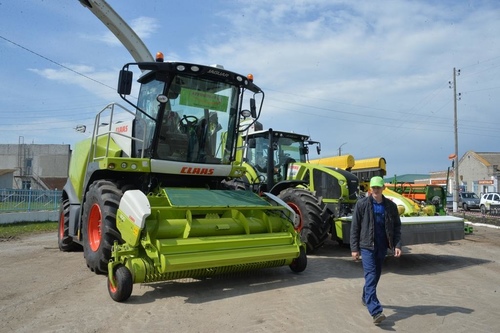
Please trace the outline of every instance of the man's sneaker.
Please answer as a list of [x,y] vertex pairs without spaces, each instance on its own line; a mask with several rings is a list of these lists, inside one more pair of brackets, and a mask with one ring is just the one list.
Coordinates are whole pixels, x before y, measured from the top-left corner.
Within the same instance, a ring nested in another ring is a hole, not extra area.
[[380,312],[376,314],[373,317],[373,322],[374,324],[378,324],[382,322],[382,321],[386,319],[386,316],[382,313],[384,312]]
[[362,297],[361,300],[363,306],[366,306],[366,303],[364,297]]

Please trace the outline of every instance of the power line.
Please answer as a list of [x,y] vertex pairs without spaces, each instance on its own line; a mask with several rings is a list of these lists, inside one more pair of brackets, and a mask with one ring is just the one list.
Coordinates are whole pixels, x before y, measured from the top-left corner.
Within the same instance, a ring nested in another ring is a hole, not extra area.
[[108,85],[92,78],[86,75],[72,69],[53,60],[40,54],[9,39],[0,35],[0,38],[10,43],[43,59],[47,61],[63,68],[74,73],[92,81],[99,84],[111,89],[115,90],[115,88]]

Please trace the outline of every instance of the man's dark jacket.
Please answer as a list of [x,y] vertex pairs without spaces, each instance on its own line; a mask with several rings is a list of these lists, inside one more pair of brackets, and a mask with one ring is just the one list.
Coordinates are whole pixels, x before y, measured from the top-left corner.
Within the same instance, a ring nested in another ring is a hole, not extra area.
[[[367,196],[357,201],[353,214],[350,233],[350,243],[351,251],[355,252],[359,252],[360,248],[364,248],[374,250],[374,237],[375,233],[374,226],[373,200],[371,196]],[[388,246],[392,251],[395,248],[401,248],[401,222],[397,206],[395,203],[383,196],[383,203],[385,207],[385,229],[388,242]]]

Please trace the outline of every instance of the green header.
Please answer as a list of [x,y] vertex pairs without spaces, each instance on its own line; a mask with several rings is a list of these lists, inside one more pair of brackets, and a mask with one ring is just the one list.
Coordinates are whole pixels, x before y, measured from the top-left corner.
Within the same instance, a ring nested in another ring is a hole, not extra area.
[[229,97],[225,96],[219,95],[212,93],[195,90],[183,88],[181,90],[180,104],[188,106],[201,108],[225,112],[227,111]]

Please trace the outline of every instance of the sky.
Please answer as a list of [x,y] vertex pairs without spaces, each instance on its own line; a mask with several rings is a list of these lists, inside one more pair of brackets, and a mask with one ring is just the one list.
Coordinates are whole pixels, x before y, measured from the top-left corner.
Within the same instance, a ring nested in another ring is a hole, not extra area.
[[[285,1],[193,0],[156,0],[128,1],[108,0],[109,4],[139,35],[152,54],[162,50],[166,60],[209,64],[221,64],[227,69],[242,74],[252,73],[256,84],[265,92],[264,106],[260,121],[265,128],[302,133],[321,143],[321,157],[350,154],[356,159],[384,157],[387,163],[387,175],[420,174],[445,170],[452,165],[449,156],[455,152],[455,127],[457,136],[459,159],[469,150],[477,152],[500,152],[500,1],[463,0],[429,1],[390,0],[386,1],[289,0]],[[74,144],[90,135],[96,113],[112,102],[123,103],[116,91],[118,72],[126,62],[135,62],[130,54],[97,18],[77,0],[0,0],[0,144]],[[81,124],[87,127],[87,133],[75,131]],[[318,158],[314,151],[309,158]]]

